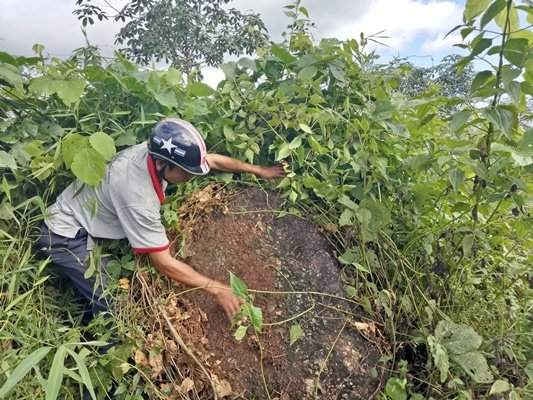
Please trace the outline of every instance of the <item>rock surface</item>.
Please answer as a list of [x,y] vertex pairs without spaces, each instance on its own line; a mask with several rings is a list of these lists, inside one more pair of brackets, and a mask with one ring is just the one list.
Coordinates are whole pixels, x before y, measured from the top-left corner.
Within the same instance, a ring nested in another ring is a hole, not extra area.
[[[243,280],[250,289],[274,292],[296,292],[292,293],[254,293],[254,304],[262,308],[264,327],[257,336],[250,327],[245,338],[240,343],[233,338],[234,330],[222,310],[211,297],[198,290],[185,295],[188,309],[198,310],[202,318],[184,318],[177,327],[184,340],[211,373],[226,384],[224,395],[229,398],[264,399],[365,399],[372,398],[379,384],[375,371],[380,354],[373,342],[366,339],[372,335],[373,325],[361,323],[362,312],[349,303],[332,296],[343,297],[338,264],[326,239],[315,225],[304,219],[293,216],[279,217],[280,200],[277,195],[254,188],[242,189],[230,194],[208,187],[197,194],[181,208],[181,230],[183,236],[179,250],[189,264],[202,273],[223,282],[228,282],[229,270]],[[290,346],[290,327],[299,323],[304,335]],[[333,296],[312,294],[307,292],[326,293]],[[189,329],[187,324],[195,324],[195,329]]]

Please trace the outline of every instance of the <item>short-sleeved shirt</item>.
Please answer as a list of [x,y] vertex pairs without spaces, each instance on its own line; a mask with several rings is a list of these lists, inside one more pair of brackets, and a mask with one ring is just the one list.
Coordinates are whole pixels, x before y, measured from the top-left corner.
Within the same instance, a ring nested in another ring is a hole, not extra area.
[[159,181],[153,159],[148,153],[147,143],[143,143],[131,147],[118,153],[108,165],[103,180],[98,186],[94,187],[75,181],[64,190],[53,205],[49,207],[45,222],[52,232],[65,237],[74,238],[79,229],[84,228],[93,238],[120,239],[127,238],[135,253],[147,253],[161,251],[169,247],[169,242],[161,221],[160,208],[164,198],[164,184]]

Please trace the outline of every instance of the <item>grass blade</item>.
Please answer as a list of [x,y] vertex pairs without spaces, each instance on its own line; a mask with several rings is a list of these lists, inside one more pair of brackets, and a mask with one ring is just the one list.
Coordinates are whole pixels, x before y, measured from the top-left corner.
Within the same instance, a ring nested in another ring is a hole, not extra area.
[[62,383],[63,377],[64,361],[67,351],[66,347],[62,345],[57,350],[53,360],[49,375],[46,386],[46,400],[56,400]]
[[28,372],[42,360],[48,353],[52,349],[49,347],[41,347],[33,352],[28,356],[16,367],[3,385],[0,389],[0,399],[4,398]]
[[83,383],[86,387],[90,394],[92,399],[96,400],[96,397],[91,379],[87,368],[85,363],[85,359],[80,352],[80,355],[73,351],[67,348],[68,353],[73,357],[76,362],[78,369],[78,371]]

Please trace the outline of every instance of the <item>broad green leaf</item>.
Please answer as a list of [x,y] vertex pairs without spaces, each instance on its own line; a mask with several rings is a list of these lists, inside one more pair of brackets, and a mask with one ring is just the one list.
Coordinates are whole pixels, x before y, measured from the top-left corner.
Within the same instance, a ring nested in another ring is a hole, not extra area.
[[89,137],[89,141],[92,147],[107,161],[111,160],[114,155],[116,154],[116,150],[114,141],[112,137],[103,132],[96,132]]
[[181,84],[181,80],[182,76],[180,71],[174,68],[170,67],[166,72],[164,76],[165,81],[172,87],[174,86],[178,86]]
[[492,395],[504,393],[510,390],[512,388],[511,387],[508,381],[504,380],[496,380],[492,385],[488,395]]
[[21,89],[23,85],[23,81],[21,76],[18,70],[15,66],[8,64],[0,63],[0,80],[4,80],[10,84],[14,87]]
[[173,90],[167,90],[159,92],[154,92],[153,95],[156,101],[160,103],[162,105],[168,108],[174,108],[178,106],[176,95]]
[[239,67],[246,69],[251,69],[249,70],[255,71],[257,70],[257,66],[255,61],[251,59],[246,57],[243,57],[239,59],[238,63]]
[[324,154],[328,153],[328,149],[321,145],[314,136],[309,135],[308,137],[307,135],[307,140],[312,150],[316,153],[320,154]]
[[346,82],[346,77],[345,72],[342,68],[338,66],[333,64],[329,64],[328,67],[329,70],[335,79],[342,82]]
[[496,0],[492,2],[483,15],[480,21],[480,27],[483,28],[506,7],[506,0]]
[[302,142],[302,136],[296,136],[289,144],[289,149],[293,150],[298,148],[301,146]]
[[56,91],[53,87],[53,80],[46,77],[39,77],[31,79],[29,86],[29,91],[37,95],[41,95],[47,97],[53,94]]
[[92,186],[96,186],[102,179],[105,173],[106,164],[105,160],[97,151],[92,148],[82,148],[74,157],[71,166],[72,171],[80,181]]
[[30,82],[29,90],[33,93],[47,97],[55,93],[62,100],[64,104],[68,106],[80,99],[83,94],[86,84],[84,80],[79,79],[65,80],[61,80],[44,77],[33,78]]
[[449,171],[449,180],[451,184],[454,191],[457,191],[461,184],[463,183],[464,179],[464,172],[458,168],[454,168]]
[[533,156],[533,128],[529,128],[524,134],[521,140],[518,145],[518,149],[525,154]]
[[439,342],[434,336],[428,336],[427,340],[434,363],[440,373],[440,383],[444,383],[446,381],[449,370],[449,363],[448,354],[445,348]]
[[15,160],[13,156],[10,154],[2,150],[0,150],[0,169],[3,168],[8,168],[14,171],[17,169],[17,165]]
[[521,92],[521,85],[519,82],[513,81],[514,82],[509,82],[506,86],[505,84],[505,89],[509,95],[511,99],[514,104],[519,104],[521,97],[522,93]]
[[479,36],[473,40],[471,44],[471,48],[472,50],[470,56],[472,57],[476,56],[480,54],[492,45],[492,39],[484,38],[480,36]]
[[89,142],[88,137],[75,133],[71,133],[62,139],[61,146],[61,150],[63,158],[67,167],[70,168],[75,156],[82,150],[89,146]]
[[284,63],[289,64],[295,61],[296,61],[296,57],[289,53],[289,51],[279,45],[275,44],[273,44],[271,48],[272,54]]
[[477,351],[467,353],[452,355],[452,360],[456,362],[475,382],[480,383],[491,383],[493,380],[493,376],[490,371],[489,367],[485,358],[481,353]]
[[30,155],[31,158],[39,157],[39,156],[43,155],[44,151],[43,146],[42,148],[43,142],[39,140],[32,140],[34,141],[26,142],[23,146],[23,148],[26,153]]
[[365,264],[357,263],[359,262],[355,262],[351,264],[359,271],[366,273],[370,273],[370,271]]
[[298,193],[296,192],[297,191],[291,190],[289,194],[289,200],[293,203],[295,203],[298,197]]
[[372,215],[371,211],[366,208],[362,207],[360,207],[355,213],[356,216],[358,220],[361,225],[363,237],[364,236],[363,240],[367,241],[371,239],[370,236],[369,225],[372,219]]
[[291,152],[290,148],[288,143],[284,142],[285,143],[282,143],[278,151],[275,161],[279,161],[287,157]]
[[346,250],[342,255],[338,257],[338,259],[342,264],[347,265],[353,265],[357,260],[357,254],[355,250],[350,248],[351,249]]
[[211,87],[206,84],[202,82],[192,82],[187,85],[187,90],[190,95],[199,97],[208,96],[214,93],[214,91]]
[[401,379],[394,377],[390,377],[387,381],[385,388],[385,393],[390,400],[407,400],[407,396],[406,387],[407,382],[406,379]]
[[519,76],[520,76],[521,72],[520,68],[516,68],[510,65],[503,65],[501,71],[501,78],[504,85],[509,83],[515,79]]
[[116,146],[120,147],[124,146],[128,146],[135,145],[137,142],[137,138],[133,130],[126,130],[128,131],[124,132],[117,137],[114,141]]
[[231,142],[235,141],[237,137],[232,127],[227,125],[224,125],[223,128],[223,134],[227,141]]
[[17,366],[9,375],[7,379],[4,383],[0,389],[0,399],[3,399],[17,384],[20,380],[24,378],[29,371],[34,367],[38,365],[41,360],[48,354],[51,349],[50,347],[41,347],[33,352],[29,355],[20,363]]
[[481,14],[490,4],[490,0],[467,0],[465,6],[464,13],[464,17],[466,21],[470,20],[475,17]]
[[300,324],[292,324],[290,328],[289,333],[290,341],[290,345],[292,345],[298,340],[303,337],[304,334]]
[[353,211],[348,208],[345,208],[339,217],[338,222],[340,227],[345,226],[352,225],[353,223],[353,219],[354,215]]
[[450,129],[455,133],[461,131],[466,125],[472,114],[471,112],[467,110],[462,110],[464,111],[455,112],[450,123]]
[[76,102],[80,99],[83,94],[86,84],[84,80],[79,79],[70,80],[56,81],[54,85],[55,91],[64,104],[68,106]]
[[360,208],[368,210],[371,214],[371,218],[368,229],[375,233],[376,233],[381,229],[385,227],[389,224],[391,220],[391,216],[389,208],[384,204],[378,201],[374,200],[370,198],[364,198],[360,204]]
[[312,66],[309,66],[304,68],[298,72],[298,78],[303,81],[310,81],[315,76],[318,71],[316,67]]
[[354,298],[357,294],[356,288],[350,285],[345,285],[344,287],[346,295],[349,298]]
[[237,341],[241,341],[245,336],[247,331],[248,326],[242,325],[240,325],[236,330],[234,336],[234,337]]
[[518,67],[522,67],[525,63],[528,56],[528,52],[529,46],[528,40],[524,38],[511,38],[506,44],[504,48],[503,55],[509,62]]
[[313,133],[311,129],[308,125],[303,123],[299,123],[299,128],[306,133],[311,134]]
[[[519,27],[519,22],[517,10],[512,5],[509,14],[509,25],[510,31],[516,31]],[[507,9],[505,7],[495,18],[494,20],[499,27],[503,30],[506,22],[507,13]]]
[[299,9],[300,12],[308,18],[309,18],[309,14],[308,10],[304,6],[300,6]]
[[322,182],[313,176],[307,175],[308,176],[304,176],[302,180],[305,188],[317,189],[320,188],[323,184]]
[[263,317],[261,308],[258,307],[253,305],[250,305],[249,309],[250,311],[249,315],[251,324],[254,328],[256,332],[260,332],[262,328],[263,322]]
[[352,200],[346,195],[342,195],[338,198],[337,202],[354,211],[356,211],[359,209],[359,205]]
[[474,241],[474,235],[470,234],[466,234],[468,235],[465,235],[462,241],[462,248],[464,257],[470,257],[471,254]]
[[238,297],[245,300],[248,298],[248,294],[247,285],[239,278],[231,272],[230,273],[230,287],[231,287],[234,294]]
[[[492,71],[484,70],[486,71],[481,71],[477,73],[473,81],[472,82],[471,88],[471,92],[475,92],[478,89],[484,86],[489,80],[489,79],[493,77],[493,75]],[[454,116],[458,114],[460,113],[456,113]]]
[[436,338],[445,346],[449,353],[455,355],[468,353],[478,349],[482,342],[482,338],[469,326],[461,324],[457,324],[443,320],[436,325],[435,334]]
[[46,400],[53,400],[57,399],[61,386],[63,379],[64,374],[63,370],[64,366],[64,362],[67,352],[65,346],[61,345],[57,350],[54,356],[46,385]]
[[237,64],[235,62],[231,61],[232,62],[228,62],[221,65],[221,69],[223,70],[226,79],[229,80],[233,79],[235,77],[237,68]]
[[484,115],[494,126],[498,130],[499,130],[509,137],[511,134],[512,129],[515,124],[516,120],[516,115],[511,111],[499,106],[495,108],[489,108],[482,111]]
[[527,166],[533,164],[533,155],[530,148],[529,151],[525,151],[520,148],[514,148],[494,141],[491,145],[491,150],[495,152],[506,152],[510,154],[515,164],[522,167]]

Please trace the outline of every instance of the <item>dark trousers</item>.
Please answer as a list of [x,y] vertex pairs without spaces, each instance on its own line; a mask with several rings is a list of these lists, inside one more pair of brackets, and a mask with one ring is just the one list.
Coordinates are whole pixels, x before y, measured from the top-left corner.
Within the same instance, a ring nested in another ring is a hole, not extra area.
[[[109,310],[110,305],[109,300],[103,297],[103,291],[106,285],[105,273],[94,273],[93,276],[86,278],[85,275],[89,267],[90,252],[87,248],[88,234],[86,230],[81,228],[74,238],[69,238],[56,234],[49,230],[45,223],[42,223],[40,233],[36,245],[38,252],[46,257],[50,257],[54,265],[54,271],[61,276],[68,278],[79,293],[89,302],[93,315],[100,311],[104,311]],[[100,260],[95,260],[101,267],[105,267],[105,258]]]

